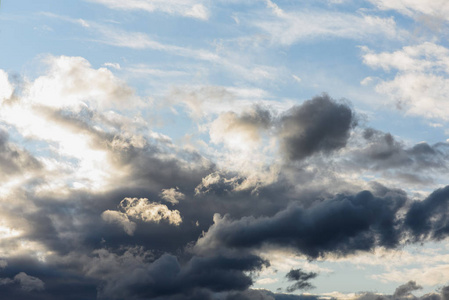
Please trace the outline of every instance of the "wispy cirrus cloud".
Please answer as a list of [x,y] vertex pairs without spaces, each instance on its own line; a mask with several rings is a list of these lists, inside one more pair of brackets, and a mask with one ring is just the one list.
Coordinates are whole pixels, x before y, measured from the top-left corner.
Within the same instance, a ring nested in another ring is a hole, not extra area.
[[285,10],[270,0],[266,0],[267,8],[271,11],[271,15],[264,15],[260,18],[249,18],[249,22],[254,26],[259,28],[269,35],[272,43],[283,45],[291,45],[304,40],[311,40],[327,38],[342,38],[358,40],[362,40],[375,37],[393,39],[402,39],[408,34],[397,27],[395,20],[392,18],[384,18],[373,15],[356,14],[335,12],[331,13],[325,11],[304,9],[302,10]]
[[197,0],[132,0],[128,1],[112,0],[88,0],[88,1],[104,5],[112,9],[125,10],[141,10],[149,12],[161,11],[162,12],[173,15],[178,15],[203,20],[207,20],[210,15],[209,9],[205,5],[205,1]]

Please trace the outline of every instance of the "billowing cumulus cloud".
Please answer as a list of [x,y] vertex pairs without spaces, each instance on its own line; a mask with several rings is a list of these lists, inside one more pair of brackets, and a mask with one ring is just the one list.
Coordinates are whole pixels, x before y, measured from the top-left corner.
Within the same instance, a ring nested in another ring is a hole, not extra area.
[[124,198],[120,203],[120,208],[129,216],[141,220],[145,222],[154,222],[158,223],[162,220],[168,221],[171,224],[178,225],[183,221],[178,210],[169,210],[167,206],[159,203],[150,202],[145,198]]
[[149,202],[147,198],[125,198],[120,202],[119,207],[123,212],[111,210],[107,210],[102,213],[101,216],[103,220],[109,223],[115,223],[121,226],[128,235],[133,235],[137,225],[132,221],[129,218],[146,222],[151,222],[158,223],[163,220],[168,222],[169,224],[178,225],[182,224],[182,219],[178,210],[170,210],[166,205],[153,202]]

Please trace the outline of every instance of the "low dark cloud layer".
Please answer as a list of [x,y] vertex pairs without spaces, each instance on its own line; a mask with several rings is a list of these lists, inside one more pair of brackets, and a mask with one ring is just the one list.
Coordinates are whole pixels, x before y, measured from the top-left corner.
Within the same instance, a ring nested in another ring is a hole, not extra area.
[[226,216],[222,218],[216,215],[215,223],[209,230],[204,237],[199,240],[197,246],[198,252],[207,251],[217,247],[227,247],[232,249],[261,247],[266,244],[295,248],[299,252],[313,258],[323,256],[328,253],[346,255],[357,250],[368,251],[377,246],[393,248],[398,245],[400,236],[396,216],[398,211],[406,202],[405,194],[393,193],[384,197],[375,197],[368,190],[355,195],[339,195],[334,198],[318,203],[307,209],[295,204],[283,210],[271,217],[263,217],[259,218],[247,217],[234,221]]
[[[403,192],[391,190],[383,191],[384,196],[374,196],[370,191],[364,191],[354,195],[338,195],[333,198],[315,204],[308,208],[304,208],[296,204],[290,206],[271,217],[245,217],[239,220],[233,220],[228,216],[221,217],[217,215],[214,219],[215,223],[204,236],[200,238],[196,246],[197,251],[206,253],[216,248],[243,249],[259,248],[266,245],[291,248],[312,258],[323,257],[327,254],[347,255],[356,251],[368,251],[376,247],[395,248],[404,243],[406,238],[414,242],[421,242],[428,239],[439,240],[446,238],[449,233],[449,221],[447,216],[449,209],[449,187],[436,190],[423,201],[410,201]],[[401,211],[406,211],[403,218]]]
[[373,292],[360,293],[354,300],[394,300],[398,299],[400,300],[404,299],[425,300],[448,300],[448,295],[449,287],[447,286],[442,287],[438,292],[428,293],[418,297],[412,294],[415,291],[422,289],[423,288],[414,281],[410,281],[406,283],[397,287],[393,295],[380,294],[372,293]]

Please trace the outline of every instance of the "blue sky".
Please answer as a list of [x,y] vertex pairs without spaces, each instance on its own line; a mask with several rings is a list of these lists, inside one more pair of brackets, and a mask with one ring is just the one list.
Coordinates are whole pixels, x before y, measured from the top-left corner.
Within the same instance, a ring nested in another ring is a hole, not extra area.
[[449,61],[448,26],[449,4],[436,0],[319,0],[315,1],[237,0],[86,0],[58,1],[4,0],[0,7],[0,282],[0,295],[9,299],[249,299],[284,299],[288,293],[299,299],[427,298],[447,299],[449,266],[447,235],[449,224],[448,158]]

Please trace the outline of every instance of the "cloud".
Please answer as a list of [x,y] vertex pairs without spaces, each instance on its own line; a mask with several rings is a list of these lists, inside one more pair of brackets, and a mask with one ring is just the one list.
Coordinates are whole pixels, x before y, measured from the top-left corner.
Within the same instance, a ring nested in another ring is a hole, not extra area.
[[288,159],[293,161],[303,159],[316,153],[328,153],[339,149],[345,146],[349,137],[351,128],[355,125],[356,121],[354,114],[347,105],[338,103],[327,95],[323,95],[304,102],[301,106],[297,106],[290,109],[281,117],[279,127],[279,135],[281,139],[281,150],[283,155]]
[[365,128],[361,131],[355,132],[345,152],[340,157],[341,167],[358,172],[365,170],[381,174],[382,178],[386,178],[407,184],[419,184],[423,186],[427,186],[433,183],[439,183],[440,175],[448,173],[448,168],[447,161],[449,157],[449,148],[447,143],[438,143],[431,145],[425,142],[421,142],[414,145],[407,145],[402,141],[390,134],[371,128]]
[[[33,103],[55,108],[61,108],[69,106],[75,106],[81,103],[87,103],[90,107],[103,109],[108,108],[130,108],[135,106],[141,104],[140,99],[135,96],[134,92],[126,83],[114,76],[112,72],[105,68],[93,69],[89,62],[85,59],[81,57],[69,57],[65,56],[55,57],[50,56],[45,59],[45,62],[48,66],[48,74],[38,77],[33,83],[30,88],[28,97]],[[81,86],[85,87],[82,89],[78,88]]]
[[31,276],[30,276],[23,272],[21,272],[14,277],[14,281],[19,282],[20,285],[23,290],[28,292],[35,291],[40,291],[44,290],[44,282],[38,278]]
[[124,213],[118,211],[106,210],[101,215],[102,219],[106,222],[111,223],[115,223],[121,225],[127,234],[132,235],[133,235],[136,228],[136,223],[133,222],[129,220],[128,216]]
[[388,72],[395,69],[394,78],[390,80],[381,80],[376,86],[376,91],[387,96],[389,101],[393,103],[398,108],[404,110],[407,114],[421,116],[429,119],[444,120],[448,120],[447,115],[443,112],[449,109],[449,103],[448,99],[449,91],[447,87],[449,79],[449,50],[442,46],[429,42],[414,46],[408,46],[394,52],[374,53],[367,48],[363,48],[365,53],[362,58],[365,64],[373,68],[380,68]]
[[448,236],[449,232],[449,219],[447,213],[449,209],[449,187],[445,187],[432,192],[424,201],[417,201],[412,204],[405,217],[405,226],[411,229],[413,240],[421,240],[427,238],[438,240],[440,240]]
[[18,283],[21,289],[22,290],[29,293],[30,292],[42,291],[45,289],[45,285],[43,281],[36,277],[30,276],[25,273],[26,272],[21,272],[16,275],[15,275],[13,279],[7,278],[0,278],[0,285],[10,285],[16,283]]
[[376,5],[379,9],[386,10],[394,10],[398,11],[403,14],[410,16],[415,16],[419,14],[424,14],[434,16],[432,17],[446,18],[449,12],[449,4],[443,0],[431,1],[407,0],[368,0],[372,3]]
[[163,220],[172,225],[178,226],[182,223],[182,219],[179,210],[171,210],[165,205],[153,202],[149,202],[147,198],[131,198],[127,197],[120,202],[119,207],[123,212],[111,210],[107,210],[102,213],[101,216],[104,221],[110,223],[114,223],[120,225],[128,235],[133,235],[136,229],[137,224],[134,222],[129,220],[130,217],[136,220],[141,220],[145,222],[158,223]]
[[304,272],[300,269],[292,269],[287,273],[285,277],[286,277],[288,281],[294,281],[295,283],[287,287],[287,291],[289,292],[293,292],[297,290],[305,290],[310,289],[315,287],[312,284],[308,282],[311,279],[315,278],[319,274],[312,272],[308,273]]
[[174,225],[178,225],[182,223],[182,219],[178,210],[171,210],[165,205],[153,202],[149,202],[147,198],[127,198],[129,197],[123,199],[120,203],[120,208],[129,216],[141,220],[145,222],[153,222],[158,223],[162,220],[168,221],[169,223]]
[[104,283],[99,290],[99,298],[118,299],[128,298],[146,299],[150,298],[177,299],[172,297],[178,295],[184,299],[198,299],[195,295],[214,292],[223,292],[231,290],[246,290],[252,283],[252,278],[246,273],[259,270],[267,263],[255,255],[244,255],[237,257],[217,255],[210,257],[193,257],[182,265],[174,255],[165,254],[151,262],[147,262],[145,257],[147,253],[138,248],[131,248],[121,255],[114,254],[104,249],[95,251],[96,256],[85,265],[85,271],[88,276],[99,279]]
[[270,111],[259,106],[253,106],[250,110],[246,111],[239,115],[234,112],[228,112],[220,114],[219,117],[212,122],[209,133],[211,138],[212,143],[223,143],[232,149],[239,149],[247,147],[260,142],[262,132],[268,130],[272,124],[272,117]]
[[295,44],[301,41],[313,39],[326,38],[330,37],[361,40],[374,37],[393,39],[401,39],[404,34],[397,27],[393,18],[383,18],[376,16],[334,12],[330,13],[325,11],[304,9],[301,11],[287,8],[284,10],[272,2],[267,0],[267,7],[272,11],[272,16],[265,14],[261,17],[257,19],[253,17],[250,22],[254,26],[259,28],[268,34],[274,44],[283,46]]
[[173,15],[181,15],[181,16],[194,18],[202,20],[208,20],[210,13],[204,4],[204,1],[194,0],[133,0],[124,2],[116,0],[87,0],[91,2],[102,4],[112,9],[125,10],[141,10],[149,12],[160,11]]
[[22,149],[13,143],[9,142],[9,138],[8,133],[0,129],[0,178],[4,179],[12,179],[13,176],[17,175],[21,175],[30,174],[37,171],[42,169],[43,166],[42,163],[26,150]]
[[428,293],[418,297],[410,293],[423,287],[417,285],[416,281],[410,281],[398,287],[397,287],[393,295],[380,294],[368,292],[364,293],[360,293],[355,297],[352,298],[355,300],[372,300],[377,299],[382,300],[405,299],[430,300],[446,300],[447,287],[443,287],[440,291],[440,293]]
[[8,75],[5,71],[0,69],[0,104],[4,101],[9,99],[12,97],[14,90],[14,88],[8,79]]
[[178,191],[180,189],[178,188],[172,188],[168,189],[163,189],[160,194],[162,199],[174,205],[179,203],[179,200],[181,200],[185,199],[185,195],[183,193]]
[[293,205],[271,217],[245,217],[239,220],[231,220],[228,216],[222,217],[218,215],[214,215],[214,224],[196,244],[196,250],[200,252],[208,252],[219,248],[242,249],[258,248],[264,245],[292,248],[312,258],[320,257],[330,253],[344,256],[359,250],[367,251],[379,246],[394,248],[399,244],[399,233],[396,228],[396,214],[406,201],[404,194],[394,194],[381,198],[373,196],[370,192],[365,191],[354,195],[339,195],[334,198],[318,203],[307,209],[303,208],[298,205]]
[[394,298],[406,297],[410,295],[412,291],[418,290],[423,288],[421,286],[417,285],[415,281],[409,281],[409,282],[396,288],[396,289],[393,295]]

